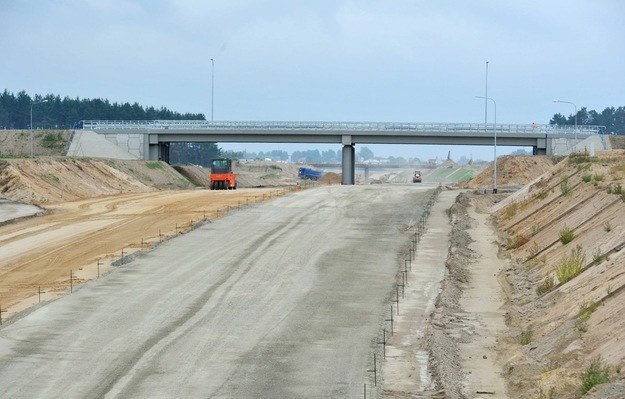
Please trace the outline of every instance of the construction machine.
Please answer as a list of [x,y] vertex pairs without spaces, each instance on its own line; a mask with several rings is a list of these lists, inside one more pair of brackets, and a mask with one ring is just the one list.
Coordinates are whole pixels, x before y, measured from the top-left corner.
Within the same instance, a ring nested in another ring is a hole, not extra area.
[[415,171],[414,175],[413,176],[413,183],[420,183],[422,182],[422,178],[421,173],[420,171]]
[[219,159],[213,159],[211,162],[210,185],[210,190],[228,190],[237,188],[236,174],[232,172],[232,159],[221,158]]

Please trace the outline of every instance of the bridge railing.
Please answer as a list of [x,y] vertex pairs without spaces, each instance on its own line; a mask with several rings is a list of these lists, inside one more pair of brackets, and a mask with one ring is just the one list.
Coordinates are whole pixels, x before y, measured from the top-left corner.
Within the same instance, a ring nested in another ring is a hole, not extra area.
[[605,133],[605,126],[579,126],[575,127],[570,125],[506,124],[453,123],[353,122],[319,122],[311,121],[307,122],[269,121],[220,121],[186,120],[83,120],[83,129],[90,130],[151,130],[155,131],[172,129],[181,130],[206,130],[231,131],[259,130],[306,131],[385,132],[421,132],[428,133],[433,132],[482,133],[487,134],[491,132],[504,133],[571,134],[591,135]]

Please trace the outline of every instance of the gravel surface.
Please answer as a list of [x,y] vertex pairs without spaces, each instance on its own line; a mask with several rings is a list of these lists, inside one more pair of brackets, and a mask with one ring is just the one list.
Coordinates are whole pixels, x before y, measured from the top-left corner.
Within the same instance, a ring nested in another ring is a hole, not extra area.
[[87,284],[76,292],[31,312],[0,329],[0,397],[48,398],[53,397],[206,397],[269,398],[315,397],[360,397],[370,374],[371,358],[387,312],[387,303],[401,262],[397,255],[409,238],[405,228],[418,220],[427,185],[394,186],[334,186],[308,190],[235,212],[162,245],[111,274]]

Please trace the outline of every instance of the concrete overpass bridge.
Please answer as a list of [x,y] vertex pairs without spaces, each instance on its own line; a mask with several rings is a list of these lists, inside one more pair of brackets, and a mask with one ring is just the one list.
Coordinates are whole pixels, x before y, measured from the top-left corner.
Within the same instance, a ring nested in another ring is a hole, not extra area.
[[380,144],[493,145],[496,139],[496,145],[533,147],[533,154],[552,154],[552,142],[556,139],[580,140],[603,132],[601,126],[560,126],[529,124],[414,123],[382,122],[295,122],[213,121],[178,120],[124,121],[87,120],[82,123],[83,130],[89,130],[105,136],[120,145],[127,141],[128,151],[132,150],[137,157],[149,160],[168,160],[169,142],[239,142],[262,143],[334,143],[342,145],[342,184],[354,184],[355,144]]

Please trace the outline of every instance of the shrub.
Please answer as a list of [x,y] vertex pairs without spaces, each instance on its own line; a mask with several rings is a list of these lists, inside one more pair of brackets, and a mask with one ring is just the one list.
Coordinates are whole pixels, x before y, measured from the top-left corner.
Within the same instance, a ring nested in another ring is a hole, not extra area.
[[60,148],[64,147],[65,143],[60,133],[55,134],[53,133],[48,133],[43,137],[42,142],[42,146],[46,148]]
[[585,254],[582,250],[581,246],[578,245],[575,249],[572,250],[570,256],[565,256],[556,267],[556,276],[560,284],[564,284],[581,273],[585,259]]
[[612,229],[611,223],[608,221],[609,222],[605,222],[603,227],[606,232],[610,232]]
[[606,188],[607,195],[608,194],[612,194],[612,186],[613,185],[609,184],[608,185]]
[[579,311],[578,316],[582,322],[587,322],[590,318],[592,314],[597,309],[598,305],[598,303],[594,301],[590,301],[589,303],[585,303],[580,306],[580,310]]
[[619,195],[623,194],[622,185],[619,183],[614,186],[613,193]]
[[593,178],[595,181],[600,182],[604,180],[604,175],[602,174],[598,174],[598,173],[594,175]]
[[600,246],[598,249],[594,251],[592,255],[593,257],[593,264],[597,265],[601,263],[603,261],[604,257],[601,251]]
[[533,329],[532,331],[529,327],[528,329],[522,332],[520,337],[520,341],[521,345],[527,345],[531,343],[532,342],[533,334]]
[[526,236],[522,234],[519,234],[508,240],[508,242],[505,247],[509,250],[517,249],[525,244],[529,241],[529,237]]
[[554,281],[552,276],[547,276],[543,281],[536,289],[536,293],[539,295],[542,295],[548,292],[552,289],[554,285]]
[[570,187],[568,183],[568,177],[567,177],[560,183],[560,187],[563,195],[567,196],[571,195],[572,192]]
[[565,245],[571,242],[575,237],[573,230],[566,226],[559,232],[560,241]]
[[582,175],[582,180],[587,183],[588,182],[590,182],[592,177],[590,174],[586,174]]
[[543,190],[539,192],[536,197],[538,200],[542,200],[546,198],[548,196],[548,192],[547,190]]
[[585,369],[581,379],[581,393],[584,394],[588,393],[594,386],[599,385],[605,383],[609,381],[609,366],[604,362],[600,356],[597,356],[592,362],[589,367]]

